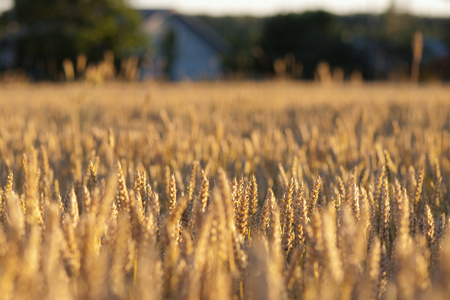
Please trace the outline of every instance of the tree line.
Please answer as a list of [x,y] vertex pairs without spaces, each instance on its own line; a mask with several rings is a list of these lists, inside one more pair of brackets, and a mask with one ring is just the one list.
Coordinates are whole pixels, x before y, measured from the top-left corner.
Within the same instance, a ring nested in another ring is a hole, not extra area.
[[[356,73],[368,80],[401,79],[407,77],[412,67],[413,55],[412,39],[418,31],[423,35],[423,52],[420,79],[450,79],[450,20],[443,18],[429,18],[413,16],[391,10],[379,15],[363,14],[340,16],[323,11],[281,14],[265,17],[239,16],[211,17],[213,16],[197,16],[211,26],[232,45],[233,51],[223,56],[223,63],[230,78],[269,78],[275,76],[309,80],[319,76],[318,66],[326,66],[335,78],[348,78]],[[127,0],[15,0],[13,8],[0,16],[0,49],[12,48],[15,58],[15,64],[9,67],[25,70],[32,78],[58,80],[67,60],[76,61],[80,54],[89,62],[103,61],[106,52],[114,65],[119,68],[122,61],[131,56],[140,58],[150,46],[149,39],[139,31],[142,20],[138,11],[128,6]]]
[[331,70],[335,70],[347,78],[357,71],[366,80],[404,79],[409,77],[413,56],[413,41],[416,33],[423,35],[423,53],[420,76],[421,80],[439,79],[450,80],[450,19],[421,17],[390,10],[378,15],[360,14],[341,16],[322,11],[311,11],[300,13],[291,13],[265,17],[221,17],[199,16],[229,41],[235,49],[234,54],[226,58],[226,64],[232,74],[245,74],[256,78],[271,76],[278,72],[291,78],[314,79],[317,74],[317,67],[326,62]]

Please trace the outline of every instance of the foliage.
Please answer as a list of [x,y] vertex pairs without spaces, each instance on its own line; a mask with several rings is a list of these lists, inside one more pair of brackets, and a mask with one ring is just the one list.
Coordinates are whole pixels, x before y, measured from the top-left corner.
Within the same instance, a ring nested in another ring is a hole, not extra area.
[[100,61],[105,51],[111,51],[119,60],[134,53],[143,46],[145,41],[139,32],[140,18],[123,0],[44,0],[40,1],[26,0],[15,0],[13,10],[13,14],[20,27],[20,36],[17,42],[17,58],[19,66],[28,70],[34,70],[36,77],[48,75],[46,65],[56,63],[59,69],[63,60],[68,58],[74,61],[78,54],[85,54],[90,62]]
[[[295,57],[296,62],[303,65],[302,79],[312,79],[319,61],[327,61],[332,68],[342,68],[346,75],[356,70],[362,72],[365,79],[392,79],[396,76],[403,79],[408,78],[412,56],[411,41],[415,31],[421,31],[426,41],[433,39],[447,46],[447,54],[450,50],[450,42],[448,30],[449,20],[444,18],[431,18],[395,13],[391,11],[377,15],[361,14],[340,16],[321,11],[311,11],[302,13],[292,13],[260,18],[252,17],[201,17],[233,45],[235,52],[224,61],[231,70],[244,72],[248,76],[274,74],[274,61],[284,59],[291,54]],[[430,59],[422,63],[422,79],[428,79],[434,75],[444,79],[449,78],[445,68],[438,68],[440,63],[445,64],[445,58],[435,56],[431,45],[423,51],[430,53]]]
[[233,16],[213,17],[203,15],[199,17],[213,28],[228,42],[232,45],[233,49],[232,53],[224,57],[224,66],[230,71],[237,74],[254,75],[263,71],[254,52],[258,50],[258,46],[262,36],[263,30],[263,26],[266,20],[264,17],[244,16]]

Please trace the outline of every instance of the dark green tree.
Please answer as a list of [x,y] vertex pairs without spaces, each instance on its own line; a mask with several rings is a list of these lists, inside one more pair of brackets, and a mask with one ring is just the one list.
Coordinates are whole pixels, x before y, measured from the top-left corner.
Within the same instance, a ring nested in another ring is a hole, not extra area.
[[303,64],[303,79],[309,79],[313,78],[316,67],[320,61],[327,61],[333,67],[340,67],[347,73],[362,66],[362,58],[358,52],[350,45],[345,43],[342,39],[343,26],[338,17],[332,14],[322,11],[312,11],[299,14],[293,13],[274,16],[268,19],[265,25],[262,36],[261,45],[271,61],[291,55],[295,57],[295,59]]
[[60,70],[62,61],[67,58],[74,61],[78,54],[85,54],[89,62],[95,62],[102,59],[105,51],[112,51],[118,63],[123,58],[143,49],[145,45],[145,39],[139,31],[140,17],[135,11],[128,6],[126,0],[15,0],[12,12],[14,18],[20,28],[16,44],[17,66],[31,72],[36,78],[48,78],[50,65]]
[[238,76],[244,75],[254,79],[258,74],[262,75],[264,64],[267,60],[263,53],[261,53],[261,49],[258,45],[261,39],[263,26],[266,20],[266,17],[244,16],[225,16],[217,17],[203,15],[199,17],[217,31],[232,47],[230,53],[224,55],[223,62],[224,66],[228,72],[231,72]]

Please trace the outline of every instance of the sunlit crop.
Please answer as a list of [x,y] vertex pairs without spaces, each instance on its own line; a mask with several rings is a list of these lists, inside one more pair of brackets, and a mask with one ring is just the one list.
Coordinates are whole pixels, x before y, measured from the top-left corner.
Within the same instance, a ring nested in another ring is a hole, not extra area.
[[168,84],[150,83],[135,84],[109,83],[101,86],[78,83],[63,85],[0,85],[0,299],[448,299],[450,292],[450,220],[450,88],[445,86],[361,85],[321,85],[291,82]]

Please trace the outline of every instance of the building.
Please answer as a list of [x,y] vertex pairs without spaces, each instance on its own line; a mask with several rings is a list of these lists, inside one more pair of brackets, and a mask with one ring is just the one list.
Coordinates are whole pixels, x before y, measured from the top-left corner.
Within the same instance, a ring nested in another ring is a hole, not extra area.
[[223,74],[222,56],[230,51],[230,47],[228,43],[221,38],[213,29],[196,17],[183,15],[171,10],[140,10],[143,17],[142,31],[149,37],[149,49],[144,56],[140,69],[140,75],[141,79],[146,79],[150,78],[159,79],[169,79],[174,81],[187,80],[213,80],[222,78]]

